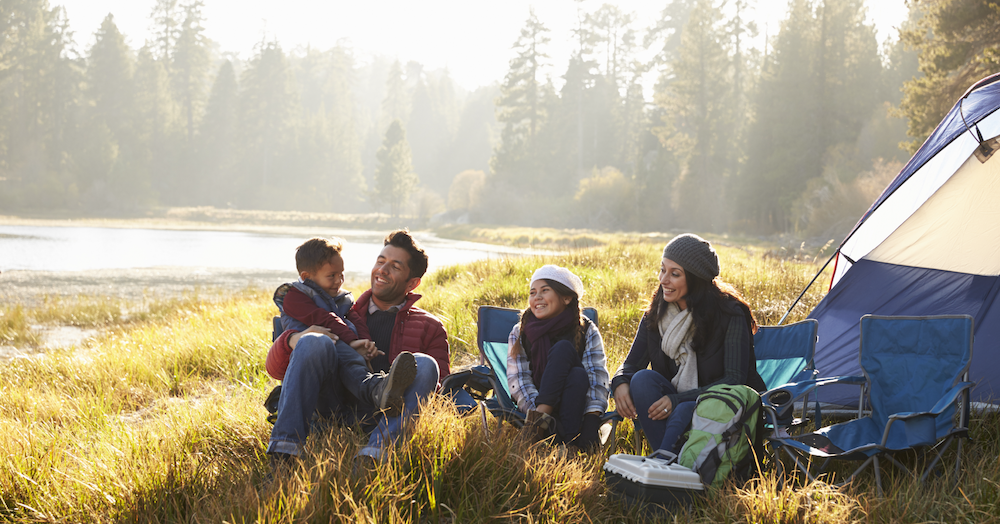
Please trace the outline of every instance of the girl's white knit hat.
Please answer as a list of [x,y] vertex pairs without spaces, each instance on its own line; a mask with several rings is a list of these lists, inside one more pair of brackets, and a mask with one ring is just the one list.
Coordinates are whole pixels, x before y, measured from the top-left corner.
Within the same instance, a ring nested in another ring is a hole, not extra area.
[[555,281],[564,285],[574,292],[578,298],[582,298],[584,291],[582,280],[576,275],[564,267],[550,264],[538,268],[533,274],[530,281],[532,283],[540,279],[545,279]]

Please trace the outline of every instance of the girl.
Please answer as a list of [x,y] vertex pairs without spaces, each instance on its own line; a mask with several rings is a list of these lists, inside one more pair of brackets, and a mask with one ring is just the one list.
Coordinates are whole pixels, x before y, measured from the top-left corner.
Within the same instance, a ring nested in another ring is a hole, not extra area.
[[527,416],[521,437],[531,444],[555,434],[556,441],[577,449],[591,451],[597,448],[600,417],[607,409],[609,376],[606,367],[602,339],[596,326],[582,315],[579,300],[584,291],[581,279],[564,267],[546,265],[535,271],[531,278],[528,307],[510,333],[507,375],[513,399]]

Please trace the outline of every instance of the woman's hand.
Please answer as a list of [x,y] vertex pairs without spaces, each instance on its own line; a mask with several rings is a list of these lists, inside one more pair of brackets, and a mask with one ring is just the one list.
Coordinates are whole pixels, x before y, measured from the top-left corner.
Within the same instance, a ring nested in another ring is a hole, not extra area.
[[616,405],[616,410],[623,418],[630,419],[634,419],[637,415],[630,394],[629,384],[623,383],[618,386],[614,391],[613,395]]
[[331,332],[328,328],[321,326],[314,325],[301,332],[293,333],[288,340],[289,346],[293,351],[302,335],[309,333],[319,333],[325,335],[335,342],[339,341],[339,337]]
[[649,407],[648,412],[649,418],[653,420],[665,420],[671,413],[673,408],[672,403],[668,396],[663,396]]

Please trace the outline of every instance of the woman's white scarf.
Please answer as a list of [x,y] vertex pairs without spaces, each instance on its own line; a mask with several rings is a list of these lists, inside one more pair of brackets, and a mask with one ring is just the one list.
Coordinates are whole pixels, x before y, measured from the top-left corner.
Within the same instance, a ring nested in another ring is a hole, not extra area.
[[693,319],[689,308],[681,311],[675,303],[667,303],[667,309],[664,315],[660,318],[658,326],[661,337],[661,349],[666,356],[674,361],[678,369],[671,382],[676,387],[678,392],[682,392],[698,388],[697,356],[691,347],[691,340],[693,333]]

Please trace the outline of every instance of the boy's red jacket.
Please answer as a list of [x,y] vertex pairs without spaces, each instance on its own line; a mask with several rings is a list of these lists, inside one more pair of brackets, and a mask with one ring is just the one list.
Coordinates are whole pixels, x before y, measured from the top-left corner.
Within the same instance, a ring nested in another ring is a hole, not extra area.
[[282,306],[284,313],[307,326],[317,325],[328,328],[342,340],[349,343],[359,339],[371,339],[370,335],[366,324],[353,308],[347,313],[347,320],[353,323],[358,331],[356,335],[339,316],[320,307],[307,295],[294,287],[290,287],[284,297]]

